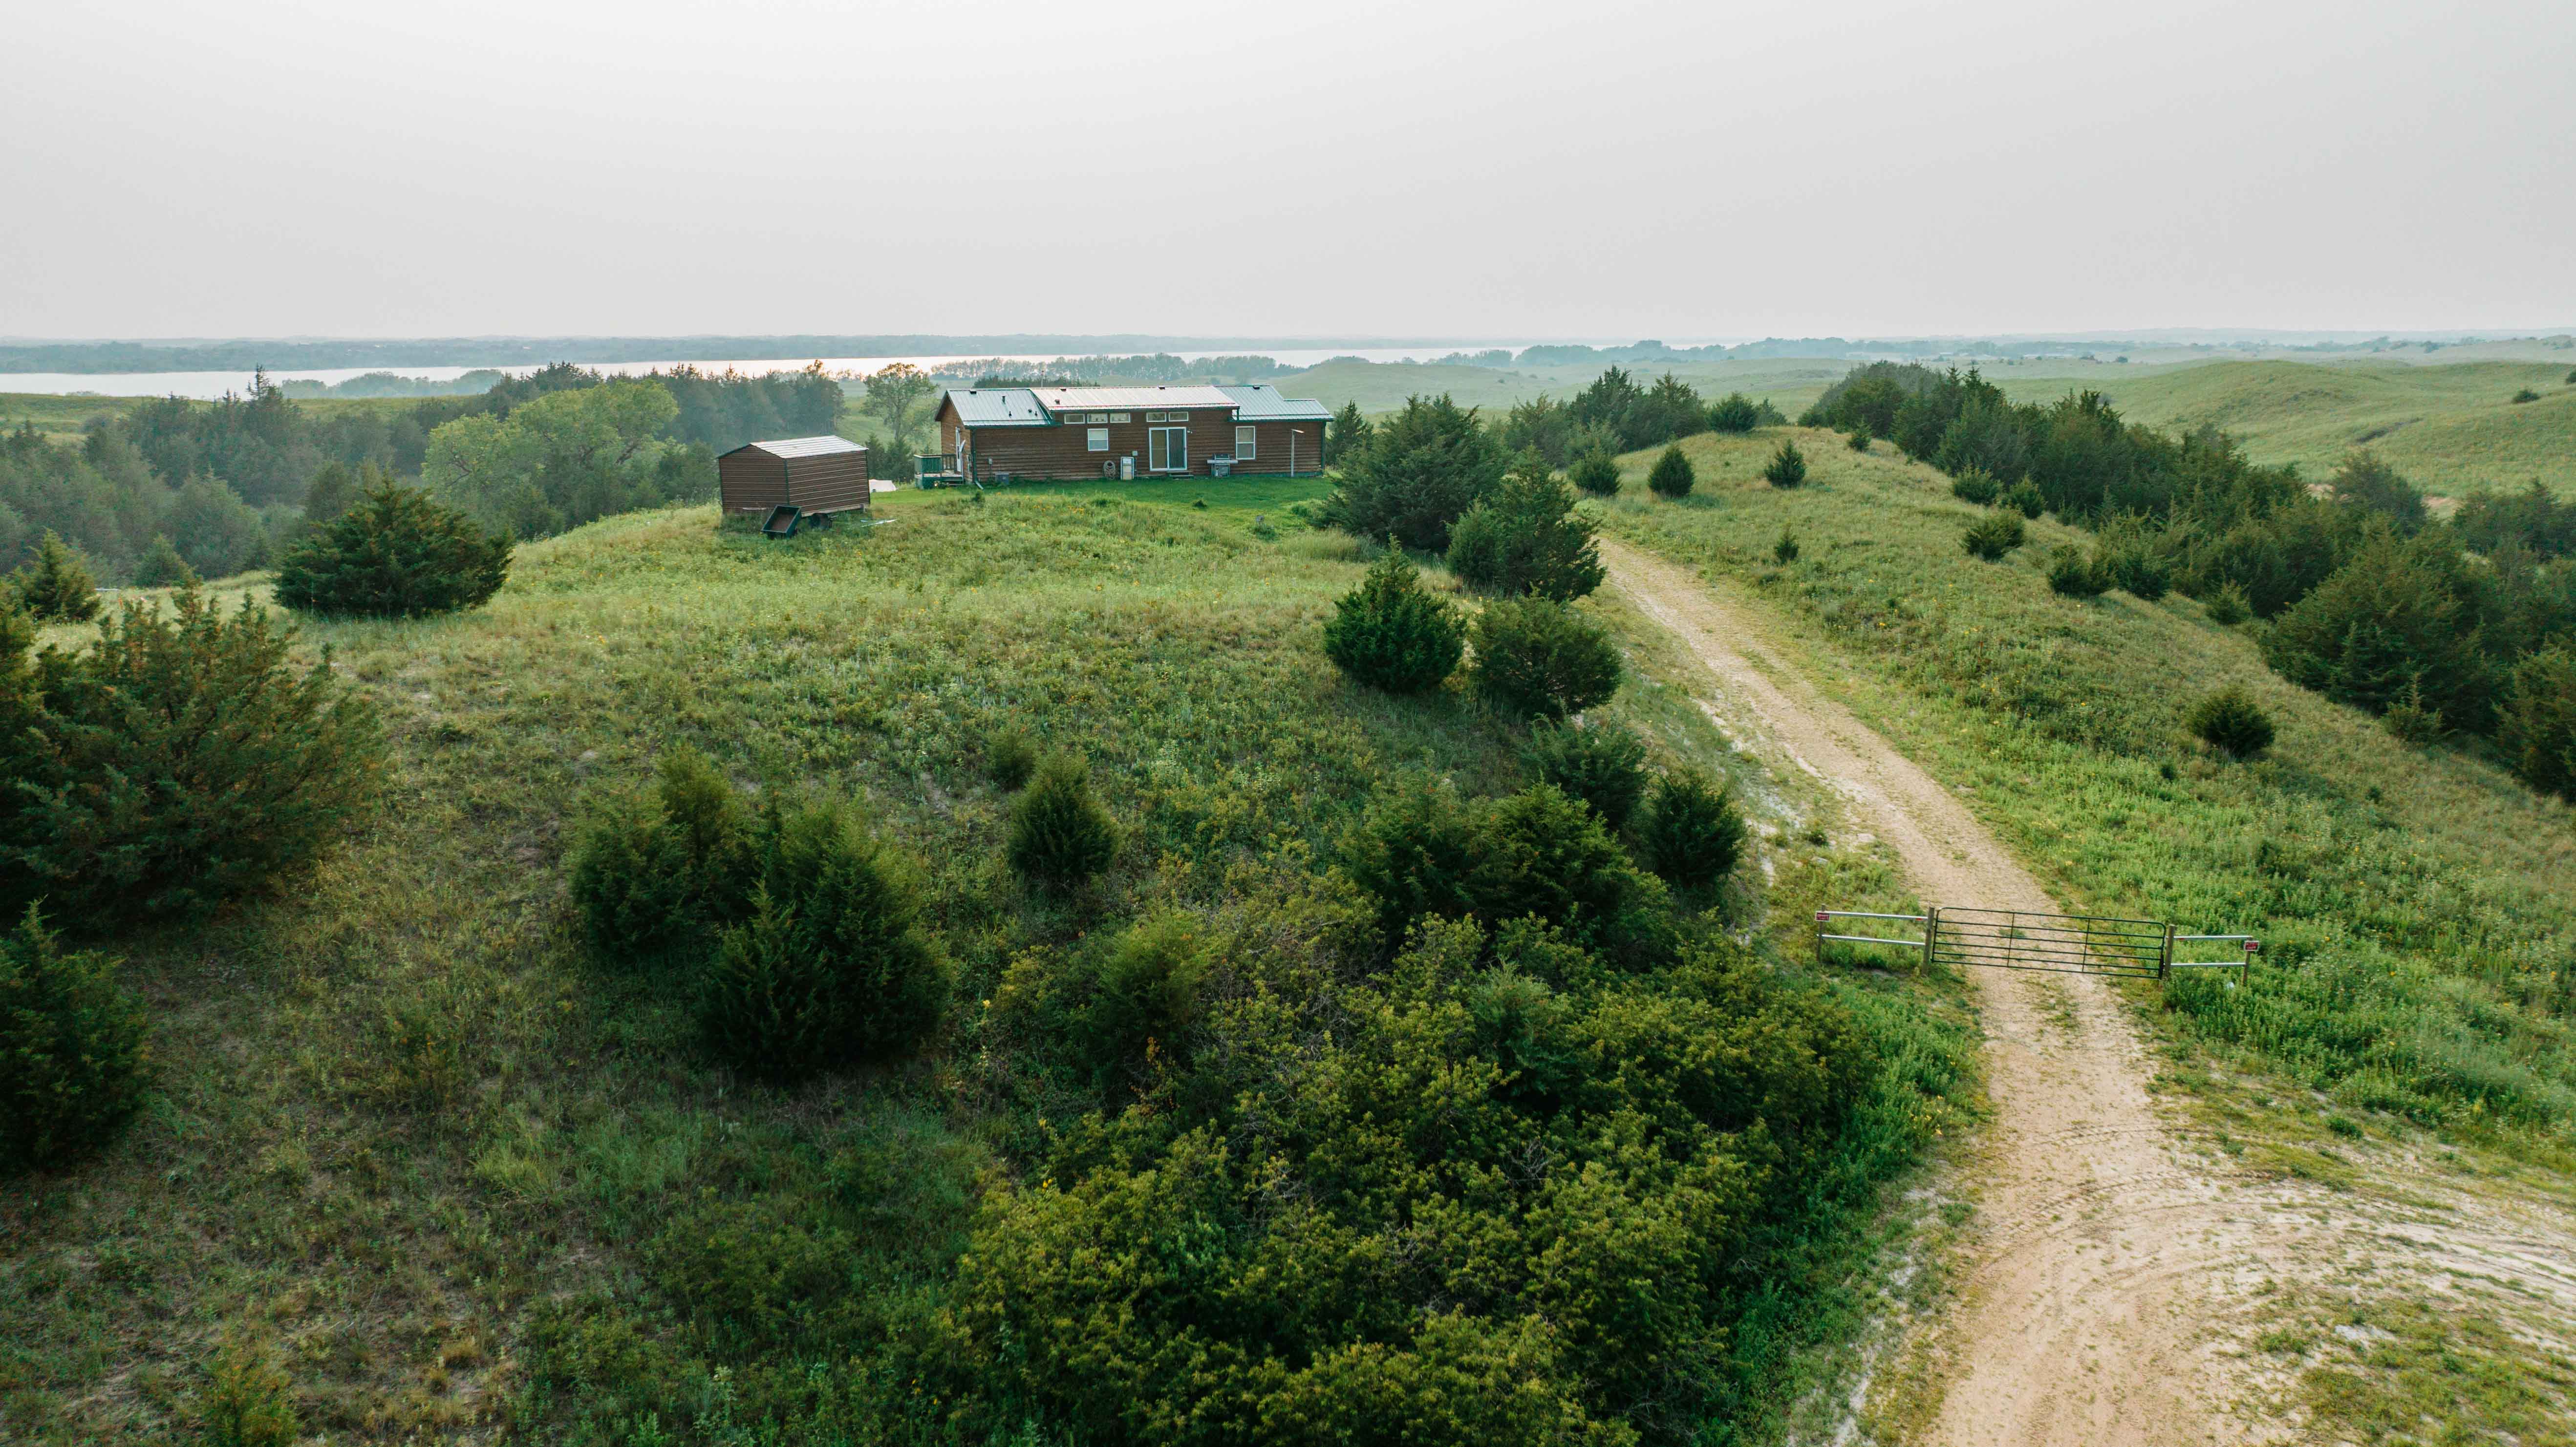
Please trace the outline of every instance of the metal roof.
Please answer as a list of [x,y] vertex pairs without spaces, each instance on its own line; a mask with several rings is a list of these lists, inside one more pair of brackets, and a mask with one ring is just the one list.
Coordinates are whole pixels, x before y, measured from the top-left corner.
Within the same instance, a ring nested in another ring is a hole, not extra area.
[[1048,426],[1054,423],[1030,388],[999,388],[951,389],[945,393],[946,402],[954,407],[960,420],[969,426]]
[[863,445],[838,436],[826,435],[797,438],[754,441],[734,450],[757,450],[781,459],[861,452],[866,450]]
[[1284,397],[1275,386],[1264,384],[1248,384],[1217,387],[1237,405],[1237,417],[1239,421],[1276,420],[1306,420],[1329,421],[1332,415],[1319,401]]
[[1126,387],[1043,387],[1032,389],[1039,402],[1050,411],[1187,407],[1232,407],[1235,401],[1222,390],[1212,386],[1178,385]]

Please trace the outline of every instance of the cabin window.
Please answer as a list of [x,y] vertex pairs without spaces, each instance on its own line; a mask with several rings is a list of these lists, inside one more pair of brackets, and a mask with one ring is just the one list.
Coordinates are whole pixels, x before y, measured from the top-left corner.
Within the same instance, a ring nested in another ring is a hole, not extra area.
[[1130,420],[1130,414],[1122,412],[1110,414],[1109,420],[1116,424],[1127,424]]
[[1234,430],[1234,457],[1238,462],[1255,459],[1257,455],[1257,427],[1249,425],[1237,425]]
[[1108,423],[1110,419],[1107,413],[1093,413],[1088,416],[1089,423],[1096,425]]
[[1104,426],[1090,427],[1087,433],[1088,450],[1092,452],[1108,452],[1110,445],[1108,428]]

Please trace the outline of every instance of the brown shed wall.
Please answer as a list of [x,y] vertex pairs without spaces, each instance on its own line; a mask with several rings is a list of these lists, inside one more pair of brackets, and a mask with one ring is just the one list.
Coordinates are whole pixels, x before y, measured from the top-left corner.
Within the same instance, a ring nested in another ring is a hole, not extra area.
[[788,459],[786,463],[786,500],[811,514],[866,509],[869,505],[866,456],[864,451]]
[[719,457],[720,505],[724,512],[763,511],[789,501],[787,471],[782,460],[753,450],[736,450]]

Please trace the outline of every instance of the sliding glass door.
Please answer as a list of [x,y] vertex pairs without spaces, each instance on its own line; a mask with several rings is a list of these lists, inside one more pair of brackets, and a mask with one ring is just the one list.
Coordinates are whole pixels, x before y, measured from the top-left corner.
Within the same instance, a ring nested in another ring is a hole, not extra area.
[[1149,429],[1149,450],[1148,463],[1150,471],[1186,471],[1189,466],[1186,427],[1155,427]]

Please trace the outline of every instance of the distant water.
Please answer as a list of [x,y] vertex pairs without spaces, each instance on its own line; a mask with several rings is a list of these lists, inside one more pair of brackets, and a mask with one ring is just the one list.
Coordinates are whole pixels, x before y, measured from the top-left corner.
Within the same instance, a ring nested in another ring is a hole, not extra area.
[[[205,400],[248,390],[250,372],[157,372],[84,374],[0,373],[0,393],[85,394],[128,397],[174,395]],[[1355,356],[1374,362],[1426,361],[1460,351],[1485,350],[1448,346],[1409,348],[1273,350],[1258,352],[1290,367],[1305,368],[1337,356]],[[729,368],[748,374],[800,369],[816,358],[771,359],[686,359],[652,362],[584,363],[604,373],[629,375],[686,364],[719,373]],[[271,372],[272,382],[309,379],[333,385],[375,371],[445,381],[484,367],[411,367],[382,363],[365,367]],[[987,359],[976,355],[820,359],[828,371],[869,373],[901,361],[925,367]],[[1059,360],[1065,353],[1004,356],[1002,360],[1037,364]],[[1184,359],[1248,354],[1239,349],[1173,352]],[[500,369],[524,374],[536,368],[524,366]],[[1530,343],[1507,344],[1514,353]]]

